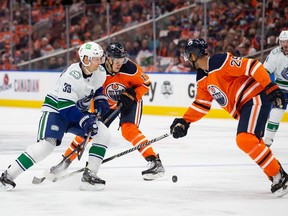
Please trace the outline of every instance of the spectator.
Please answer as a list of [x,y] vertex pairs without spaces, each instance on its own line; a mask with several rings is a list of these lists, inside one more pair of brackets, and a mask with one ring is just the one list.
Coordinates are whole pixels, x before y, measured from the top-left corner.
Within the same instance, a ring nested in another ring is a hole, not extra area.
[[2,63],[0,63],[0,70],[16,70],[16,65],[14,63],[13,57],[12,59],[9,55],[6,54],[2,56]]
[[191,71],[191,68],[190,67],[186,67],[181,61],[179,56],[175,56],[172,61],[170,65],[169,65],[165,71],[166,72],[184,73],[187,73]]
[[149,49],[148,44],[148,40],[146,39],[144,39],[141,44],[141,48],[136,57],[136,62],[141,66],[145,66],[143,67],[150,65],[151,65],[151,56],[153,60],[153,55],[152,50]]
[[236,56],[240,56],[240,52],[234,48],[236,47],[231,43],[229,44],[228,44],[226,48],[226,52],[230,52],[232,55]]
[[[190,15],[187,11],[174,14],[165,20],[165,18],[156,23],[156,27],[166,30],[169,37],[159,38],[159,45],[165,43],[166,47],[161,47],[159,52],[160,56],[174,56],[176,51],[178,56],[180,47],[174,47],[174,54],[167,51],[169,46],[173,47],[172,42],[176,45],[175,41],[190,38],[196,38],[203,35],[206,30],[207,40],[209,44],[209,52],[221,51],[219,47],[225,48],[231,43],[237,48],[242,46],[247,37],[250,41],[249,52],[245,54],[260,52],[260,40],[262,20],[262,3],[253,2],[253,7],[251,7],[251,1],[211,1],[208,5],[208,29],[203,29],[203,4],[198,4],[190,9]],[[10,32],[9,15],[9,0],[1,1],[0,18],[0,42],[7,41],[10,45],[10,38],[13,37],[13,43],[17,49],[21,49],[21,54],[27,51],[30,44],[33,46],[32,58],[39,57],[48,53],[40,54],[39,48],[40,40],[43,36],[43,30],[53,28],[53,32],[50,36],[45,34],[48,41],[53,46],[55,51],[54,43],[60,43],[62,49],[70,48],[67,46],[65,28],[65,13],[58,0],[40,1],[34,1],[32,5],[32,26],[27,25],[28,10],[24,2],[19,0],[14,1],[15,5],[15,16],[18,20],[14,20],[13,25],[17,34]],[[71,39],[69,46],[78,46],[80,41],[95,40],[107,35],[106,4],[96,5],[85,5],[84,0],[73,0],[73,4],[70,8],[71,24],[69,35]],[[110,34],[122,29],[125,24],[123,21],[126,19],[127,26],[133,26],[137,23],[144,22],[152,18],[152,9],[150,1],[113,1],[111,4],[111,21]],[[273,43],[266,46],[266,42],[270,36],[277,36],[280,32],[282,27],[288,27],[288,10],[287,1],[280,0],[278,1],[268,1],[266,6],[265,23],[265,41],[264,48],[273,46]],[[127,41],[139,41],[141,44],[145,38],[152,38],[152,25],[144,25],[133,30],[133,33],[118,35],[116,40]],[[165,1],[155,1],[156,17],[187,5],[181,1]],[[27,43],[28,37],[27,32],[34,29],[35,25],[37,27],[38,35],[32,37],[32,43]],[[139,46],[136,46],[128,52],[134,58],[139,52]],[[152,43],[149,39],[150,45],[150,51],[152,51]],[[45,2],[46,7],[42,7]],[[8,54],[12,50],[7,50]],[[23,59],[17,61],[26,61]]]
[[59,68],[59,65],[57,61],[56,56],[55,58],[54,56],[49,59],[48,69],[50,70],[54,70]]
[[272,35],[268,37],[267,40],[267,46],[265,47],[269,48],[276,47],[278,45],[276,39],[277,38],[273,35]]
[[45,37],[44,36],[41,40],[40,46],[40,50],[41,56],[45,56],[51,54],[54,50],[52,46],[49,42],[47,38]]
[[61,57],[61,56],[57,58],[58,66],[60,67],[56,68],[61,71],[63,71],[67,66],[67,65],[65,61],[64,57]]

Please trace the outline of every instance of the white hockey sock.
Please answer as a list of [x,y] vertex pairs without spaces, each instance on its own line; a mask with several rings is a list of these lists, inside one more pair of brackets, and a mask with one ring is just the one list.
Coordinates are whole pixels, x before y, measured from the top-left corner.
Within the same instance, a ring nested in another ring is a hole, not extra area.
[[107,147],[105,145],[97,144],[93,143],[90,149],[89,150],[89,155],[87,168],[91,170],[97,174],[98,171],[100,166],[101,165],[105,155]]
[[39,142],[34,144],[27,147],[26,151],[21,154],[9,167],[7,170],[8,174],[13,178],[13,180],[36,163],[44,159],[45,158],[52,152],[56,145],[56,140],[52,138],[49,138],[42,140]]
[[21,168],[15,160],[9,167],[7,170],[8,175],[13,179],[11,180],[13,180],[19,176],[19,175],[25,171],[22,169]]
[[269,118],[265,132],[265,137],[269,139],[273,140],[277,131],[279,127],[279,125],[285,111],[285,110],[277,108],[273,108],[270,113],[270,118]]

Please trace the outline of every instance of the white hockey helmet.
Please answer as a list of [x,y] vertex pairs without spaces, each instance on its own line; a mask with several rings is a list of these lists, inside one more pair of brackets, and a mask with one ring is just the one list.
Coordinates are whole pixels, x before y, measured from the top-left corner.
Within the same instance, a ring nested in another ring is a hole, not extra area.
[[[78,51],[79,56],[81,61],[86,67],[90,65],[93,57],[97,57],[101,58],[104,57],[104,52],[101,46],[95,42],[88,42],[81,45]],[[83,62],[83,60],[85,56],[87,56],[89,61],[89,63],[88,65]],[[103,59],[102,62],[104,61]]]
[[281,41],[288,40],[288,30],[285,30],[281,31],[281,32],[279,36],[279,41]]

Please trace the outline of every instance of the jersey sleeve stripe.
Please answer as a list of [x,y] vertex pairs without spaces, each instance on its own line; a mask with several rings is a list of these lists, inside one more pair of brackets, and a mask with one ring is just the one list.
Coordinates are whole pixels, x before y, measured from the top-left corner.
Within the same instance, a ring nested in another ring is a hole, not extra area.
[[[251,64],[252,59],[248,59],[248,61],[246,66],[245,75],[248,76],[249,76],[249,69],[250,71]],[[253,65],[254,63],[255,62],[252,63]]]
[[[240,93],[238,99],[237,97],[236,108],[237,110],[241,102],[247,95],[245,93],[245,97],[243,97],[246,90],[250,88],[250,87],[255,81],[254,79],[251,78],[247,79],[247,81],[245,81],[244,85],[243,83],[237,94]],[[249,83],[246,82],[250,81],[249,82]]]
[[[262,63],[258,62],[251,72],[251,76],[254,76],[255,73],[260,66],[261,64]],[[253,63],[252,62],[252,64],[253,64]],[[252,67],[251,66],[251,68],[252,68]]]
[[245,94],[243,94],[242,100],[244,100],[250,93],[254,91],[254,89],[258,87],[260,84],[256,82],[256,84],[255,82],[253,86],[251,86],[251,87],[247,92],[246,90]]
[[210,106],[213,104],[209,101],[205,100],[199,100],[197,99],[198,102],[204,103]]
[[149,88],[149,87],[151,84],[151,82],[147,83],[143,83],[143,86],[147,88]]
[[196,111],[201,113],[206,114],[209,112],[204,110],[203,110],[199,108],[198,108],[192,104],[190,107],[192,109],[196,110]]
[[[249,77],[241,86],[238,90],[236,94],[235,101],[237,101],[236,106],[237,107],[238,102],[240,102],[244,92],[243,88],[244,90],[244,88],[246,89],[251,83],[252,78]],[[249,83],[247,86],[248,81]]]
[[210,106],[206,106],[202,104],[197,102],[198,101],[194,101],[194,104],[203,108],[207,110],[210,110]]

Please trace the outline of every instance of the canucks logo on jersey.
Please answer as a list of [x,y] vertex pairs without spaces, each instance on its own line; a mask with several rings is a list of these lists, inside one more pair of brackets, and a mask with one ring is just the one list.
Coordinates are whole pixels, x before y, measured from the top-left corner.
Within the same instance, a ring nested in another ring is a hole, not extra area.
[[94,95],[94,93],[92,89],[90,93],[90,94],[77,101],[76,105],[82,112],[87,111],[89,110],[90,106],[90,102]]
[[284,68],[281,72],[282,77],[286,79],[287,81],[288,79],[288,66],[286,69],[284,66]]
[[218,87],[213,85],[209,85],[208,88],[208,90],[212,97],[217,101],[220,106],[225,107],[227,104],[227,97]]

